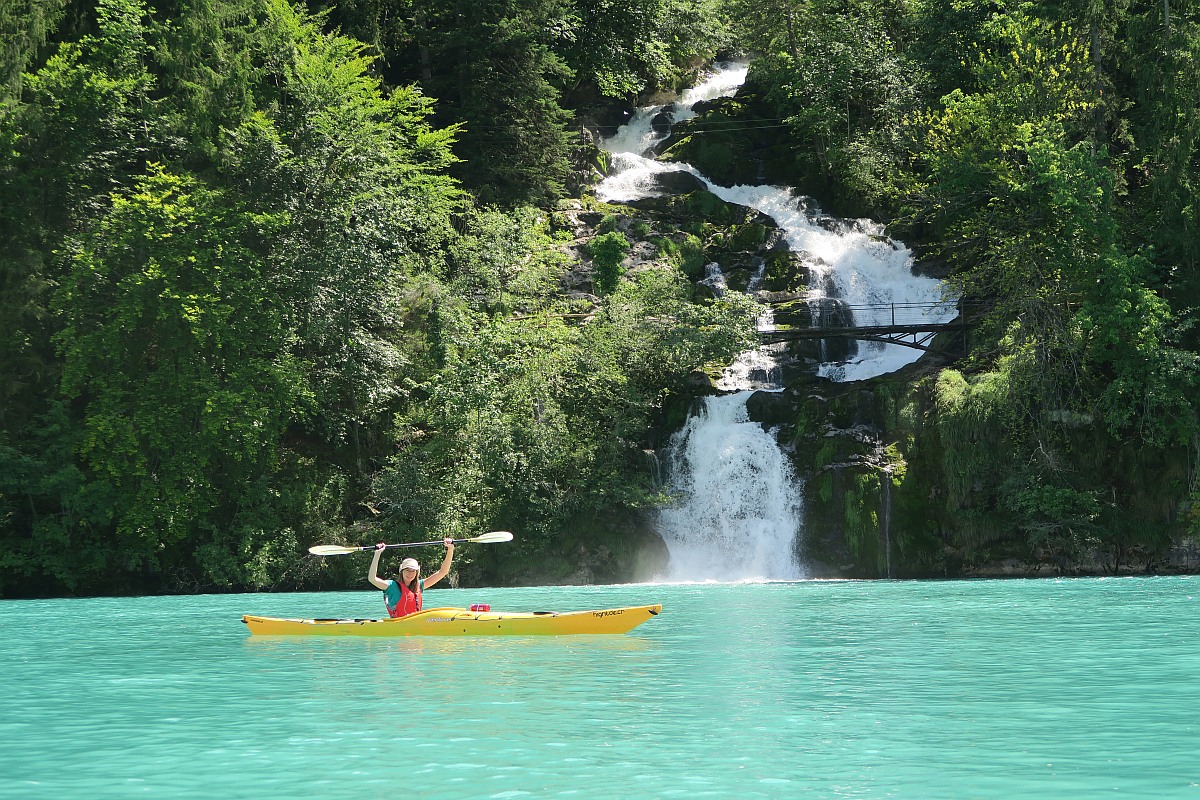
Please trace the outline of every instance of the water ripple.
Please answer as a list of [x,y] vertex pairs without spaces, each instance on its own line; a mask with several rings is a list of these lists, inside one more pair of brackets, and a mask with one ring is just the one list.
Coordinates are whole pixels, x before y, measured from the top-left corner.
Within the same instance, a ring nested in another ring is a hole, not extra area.
[[927,582],[800,582],[438,591],[440,603],[484,602],[516,610],[577,609],[662,601],[665,612],[629,636],[459,640],[250,639],[238,621],[241,613],[369,616],[379,612],[374,592],[0,602],[2,639],[0,669],[7,683],[0,704],[0,798],[248,797],[385,798],[412,791],[426,798],[593,797],[615,792],[624,797],[855,798],[1196,797],[1200,663],[1194,577],[1112,580]]

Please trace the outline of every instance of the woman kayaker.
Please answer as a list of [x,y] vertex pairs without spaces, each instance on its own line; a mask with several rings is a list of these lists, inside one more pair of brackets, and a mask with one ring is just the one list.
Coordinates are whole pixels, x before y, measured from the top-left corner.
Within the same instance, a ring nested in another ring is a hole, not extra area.
[[401,562],[396,580],[381,579],[378,575],[378,568],[382,552],[387,546],[383,543],[377,543],[367,578],[370,583],[385,592],[385,602],[390,617],[395,618],[406,616],[420,611],[422,607],[422,594],[425,589],[430,588],[444,578],[449,572],[454,551],[454,539],[445,537],[446,554],[439,569],[424,579],[420,579],[420,565],[414,558],[406,558]]

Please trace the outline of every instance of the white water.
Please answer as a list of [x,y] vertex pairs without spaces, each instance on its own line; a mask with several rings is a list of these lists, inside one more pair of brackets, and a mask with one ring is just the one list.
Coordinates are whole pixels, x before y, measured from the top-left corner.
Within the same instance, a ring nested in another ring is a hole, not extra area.
[[798,579],[803,573],[794,556],[795,538],[800,526],[801,503],[799,489],[790,464],[771,434],[747,417],[746,401],[753,391],[705,398],[701,413],[689,417],[683,429],[676,433],[667,452],[673,492],[681,501],[659,513],[658,530],[670,550],[670,578],[678,580],[728,580],[752,578]]
[[[886,237],[884,226],[869,219],[838,220],[821,215],[810,199],[794,195],[790,188],[765,185],[724,187],[713,183],[689,164],[657,162],[644,154],[665,137],[656,136],[650,127],[652,118],[664,109],[663,105],[639,109],[630,122],[602,145],[613,154],[613,173],[595,187],[598,198],[610,202],[626,202],[656,194],[655,175],[666,172],[683,171],[693,174],[721,199],[756,209],[775,219],[793,252],[811,254],[805,259],[814,277],[809,292],[810,303],[833,295],[852,307],[891,304],[937,306],[920,320],[947,323],[957,315],[954,302],[944,300],[941,281],[912,274],[913,256],[907,247]],[[922,352],[906,346],[862,341],[854,360],[822,364],[819,374],[837,381],[860,380],[892,372],[916,360]],[[692,103],[734,93],[745,79],[745,65],[725,65],[680,102]],[[891,311],[877,309],[856,311],[855,322],[860,325],[888,325]],[[671,114],[676,121],[694,116],[689,107]]]
[[[768,347],[744,353],[726,371],[717,388],[737,393],[706,399],[703,410],[690,418],[668,448],[671,488],[677,503],[659,514],[658,528],[670,552],[669,578],[681,580],[790,579],[804,574],[793,555],[801,521],[800,487],[774,437],[746,417],[746,401],[754,389],[778,390],[775,351]],[[717,186],[687,163],[661,163],[647,156],[663,138],[652,130],[652,118],[667,109],[674,123],[695,115],[690,106],[701,100],[734,94],[746,77],[746,65],[725,64],[673,106],[643,107],[603,147],[613,154],[613,172],[595,188],[598,198],[610,202],[626,202],[657,194],[656,174],[683,170],[696,176],[721,199],[758,210],[775,219],[792,251],[803,254],[812,277],[807,299],[815,307],[823,298],[836,297],[851,307],[887,304],[936,305],[924,318],[934,322],[949,322],[956,314],[953,302],[944,301],[941,282],[912,274],[913,258],[910,249],[886,237],[883,226],[871,220],[838,220],[823,216],[810,200],[795,195],[787,186]],[[853,360],[821,364],[819,374],[837,381],[859,380],[892,372],[917,359],[921,351],[899,345],[862,341]],[[856,325],[891,323],[891,311],[855,309]],[[723,291],[723,276],[710,273],[705,282]],[[771,325],[769,314],[759,322],[763,330]]]
[[[890,320],[889,311],[877,307],[883,304],[911,304],[937,306],[923,321],[947,323],[957,315],[955,304],[944,300],[941,282],[931,278],[913,275],[913,255],[907,247],[886,237],[883,225],[870,220],[826,221],[833,230],[818,224],[789,189],[767,186],[720,187],[709,183],[710,190],[725,201],[755,208],[771,216],[785,232],[785,238],[793,251],[810,253],[817,258],[807,260],[814,279],[810,294],[810,301],[832,294],[853,307],[872,306],[876,309],[855,309],[855,323],[859,325],[886,325]],[[892,372],[916,360],[922,352],[906,346],[862,341],[855,359],[848,362],[823,364],[818,373],[837,381],[860,380]]]
[[686,90],[678,102],[667,105],[657,105],[640,108],[626,125],[622,126],[613,137],[602,142],[605,149],[611,153],[642,156],[667,137],[656,133],[652,130],[652,119],[665,110],[671,115],[672,124],[695,117],[694,105],[702,101],[732,95],[744,82],[748,69],[745,64],[725,64],[694,87]]

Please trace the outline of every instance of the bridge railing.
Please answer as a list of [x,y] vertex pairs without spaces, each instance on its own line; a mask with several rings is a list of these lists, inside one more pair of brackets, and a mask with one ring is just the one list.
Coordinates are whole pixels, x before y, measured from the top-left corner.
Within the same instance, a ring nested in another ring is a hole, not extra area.
[[853,338],[890,342],[924,349],[935,333],[943,331],[962,330],[971,327],[975,317],[983,308],[982,304],[951,300],[938,303],[902,303],[850,304],[815,301],[799,315],[794,311],[786,315],[794,318],[791,322],[776,320],[776,327],[760,329],[760,338],[765,343],[802,339]]
[[933,319],[948,321],[960,313],[953,301],[945,303],[892,303],[870,304],[839,304],[832,308],[820,311],[813,309],[814,319],[822,317],[835,317],[844,318],[848,315],[858,325],[866,324],[868,320],[874,325],[909,325],[926,323]]
[[970,317],[983,307],[981,303],[956,300],[931,303],[902,303],[848,304],[837,302],[827,307],[820,307],[829,300],[813,300],[808,304],[810,313],[814,320],[850,317],[856,326],[870,320],[872,325],[894,325],[907,326],[928,323],[934,318],[948,322],[958,316]]

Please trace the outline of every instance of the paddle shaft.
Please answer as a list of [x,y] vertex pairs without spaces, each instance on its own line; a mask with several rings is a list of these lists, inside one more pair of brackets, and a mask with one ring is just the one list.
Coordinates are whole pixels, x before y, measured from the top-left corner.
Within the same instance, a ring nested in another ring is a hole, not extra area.
[[[319,556],[344,555],[359,552],[377,550],[376,546],[369,545],[363,546],[318,545],[309,548],[309,552]],[[495,531],[471,538],[452,539],[450,543],[495,543],[511,541],[513,537],[510,532],[502,531]],[[389,544],[385,544],[381,549],[401,547],[435,546],[444,543],[441,541],[420,542]]]
[[[409,543],[387,544],[382,549],[398,548],[403,547],[430,546],[443,545],[443,541],[439,540],[437,541],[415,542]],[[456,544],[470,542],[474,541],[468,537],[463,539],[453,539],[452,543]],[[368,551],[375,550],[377,546],[371,545],[359,547],[358,549],[362,551]]]

